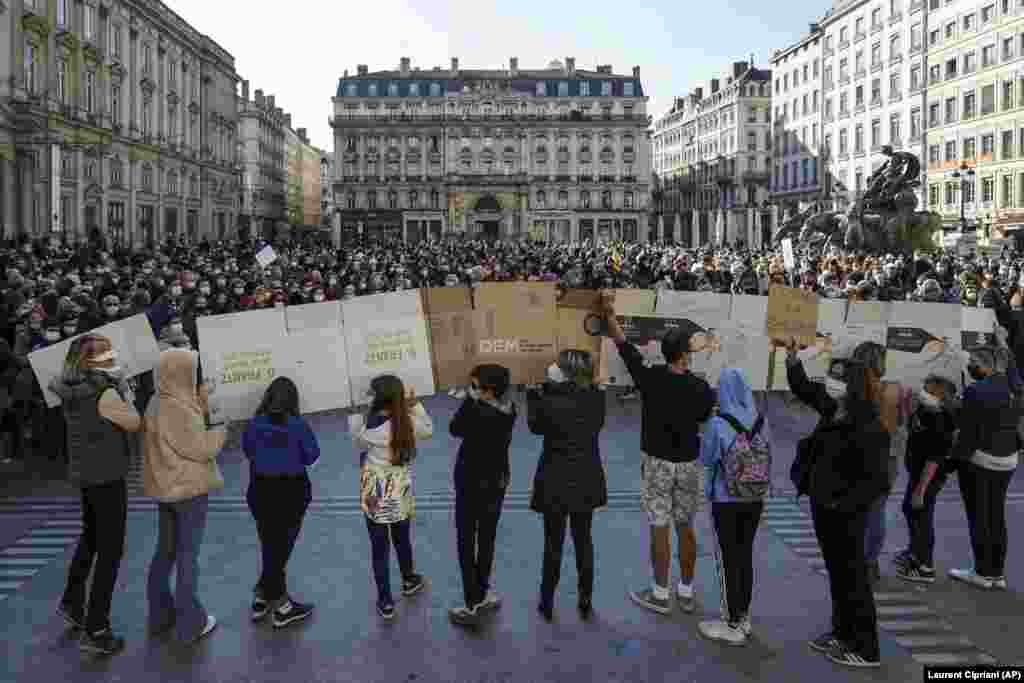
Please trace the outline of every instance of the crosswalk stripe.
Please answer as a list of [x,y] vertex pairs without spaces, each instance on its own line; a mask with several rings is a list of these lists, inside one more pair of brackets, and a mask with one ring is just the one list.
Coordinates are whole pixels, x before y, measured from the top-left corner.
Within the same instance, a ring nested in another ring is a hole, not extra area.
[[35,575],[40,570],[36,569],[17,569],[7,568],[0,566],[0,580],[7,579],[25,579]]

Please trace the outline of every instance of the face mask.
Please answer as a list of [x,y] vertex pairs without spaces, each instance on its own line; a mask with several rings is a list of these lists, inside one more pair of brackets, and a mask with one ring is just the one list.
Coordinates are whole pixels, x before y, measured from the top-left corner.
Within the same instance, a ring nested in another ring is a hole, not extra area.
[[239,296],[243,295],[245,290],[242,288],[235,288],[234,290],[234,294]]
[[470,386],[467,390],[468,396],[474,400],[480,400],[480,393],[478,388],[474,386]]
[[828,395],[835,400],[840,400],[846,396],[847,392],[846,383],[829,377],[825,378],[825,387]]
[[209,287],[201,287],[199,290],[201,294],[208,295],[210,294],[211,290]]
[[323,302],[325,298],[325,296],[321,294],[318,294],[313,297],[315,302]]
[[553,363],[547,368],[546,375],[548,380],[554,383],[563,383],[569,380],[567,379],[557,364]]
[[63,331],[66,336],[70,336],[75,334],[77,328],[74,326],[64,326]]
[[61,336],[60,331],[47,331],[45,334],[45,339],[50,342],[55,342],[60,340]]
[[30,330],[37,331],[41,329],[41,324],[39,323],[30,323],[29,328],[30,326]]
[[172,287],[170,290],[171,295],[174,296],[180,296],[182,292],[182,288],[180,287]]
[[105,309],[108,316],[112,317],[118,314],[121,309],[117,306],[109,306]]
[[941,401],[923,388],[918,395],[919,400],[923,406],[933,409],[941,408]]
[[180,323],[174,323],[170,325],[171,331],[177,334],[182,333],[183,329],[183,325]]

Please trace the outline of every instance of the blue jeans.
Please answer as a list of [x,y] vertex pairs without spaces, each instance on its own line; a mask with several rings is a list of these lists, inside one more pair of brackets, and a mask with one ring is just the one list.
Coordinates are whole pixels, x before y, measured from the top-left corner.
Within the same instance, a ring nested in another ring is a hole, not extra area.
[[[207,612],[198,599],[199,553],[206,526],[209,496],[203,495],[188,500],[172,503],[159,503],[159,531],[156,551],[148,575],[147,593],[149,605],[149,629],[156,634],[174,626],[178,639],[187,642],[199,637],[206,625]],[[170,574],[176,568],[175,593],[170,590]]]
[[390,583],[390,546],[394,544],[400,569],[403,578],[408,578],[414,573],[410,529],[410,519],[391,524],[378,524],[366,516],[366,521],[371,543],[373,570],[378,592],[378,605],[394,605]]
[[[867,515],[867,526],[865,540],[865,559],[869,565],[878,561],[884,547],[887,529],[886,505],[890,494],[886,493],[874,502],[869,509]],[[889,477],[890,491],[898,475],[899,459],[889,458]]]

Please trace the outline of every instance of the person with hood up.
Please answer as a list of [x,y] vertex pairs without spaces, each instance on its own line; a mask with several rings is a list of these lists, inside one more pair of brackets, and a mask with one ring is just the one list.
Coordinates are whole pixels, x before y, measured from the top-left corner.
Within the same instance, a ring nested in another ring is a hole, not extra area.
[[299,393],[293,381],[279,376],[268,387],[254,417],[250,421],[242,437],[242,448],[250,463],[250,482],[247,492],[247,502],[256,524],[262,552],[262,572],[255,588],[251,614],[253,622],[262,620],[273,607],[273,626],[280,629],[309,617],[314,607],[291,599],[287,591],[285,568],[296,543],[306,511],[312,499],[312,488],[307,469],[315,465],[321,455],[317,438],[300,414]]
[[[70,627],[82,631],[80,650],[96,654],[114,654],[124,648],[124,639],[114,634],[110,622],[111,602],[124,549],[127,511],[127,477],[132,446],[130,434],[141,430],[141,423],[110,340],[98,335],[86,335],[72,342],[66,358],[63,372],[49,387],[59,398],[66,423],[67,447],[69,458],[68,479],[82,491],[83,532],[70,565],[66,588],[58,611]],[[90,573],[92,577],[87,606],[86,589]]]
[[496,532],[504,498],[511,476],[508,452],[517,415],[515,405],[507,396],[512,374],[506,367],[487,363],[473,369],[469,394],[449,424],[451,436],[462,439],[454,470],[454,480],[456,495],[456,532],[465,603],[450,610],[450,619],[458,625],[478,626],[482,611],[499,608],[501,602],[497,594],[490,590],[490,577],[493,564]]
[[[209,491],[223,487],[224,482],[215,458],[226,440],[226,430],[207,428],[209,384],[198,385],[198,354],[184,349],[173,349],[161,352],[158,367],[157,394],[150,400],[145,417],[143,480],[145,495],[157,499],[159,519],[157,547],[149,571],[147,586],[150,632],[155,635],[174,629],[180,642],[194,642],[214,631],[217,619],[205,610],[198,597],[199,553],[206,526]],[[176,568],[175,593],[170,590],[170,574]]]
[[[714,552],[721,593],[722,619],[702,622],[697,626],[702,636],[732,645],[744,645],[751,631],[750,610],[753,586],[753,545],[764,506],[763,498],[736,486],[727,467],[732,467],[733,463],[727,461],[742,448],[770,452],[770,437],[765,419],[757,410],[752,391],[741,368],[722,368],[718,384],[718,414],[710,419],[701,440],[700,459],[705,468],[704,487],[705,496],[711,504],[711,521],[716,543]],[[770,485],[770,470],[750,472],[750,479],[765,478]]]

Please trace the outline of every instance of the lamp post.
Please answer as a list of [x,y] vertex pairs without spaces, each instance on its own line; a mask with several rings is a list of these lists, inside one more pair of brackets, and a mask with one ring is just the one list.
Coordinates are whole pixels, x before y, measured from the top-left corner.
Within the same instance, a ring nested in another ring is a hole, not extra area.
[[952,172],[951,176],[959,180],[960,184],[960,219],[961,233],[965,233],[967,224],[965,213],[966,188],[972,185],[975,175],[975,171],[966,162],[962,162],[959,168]]

